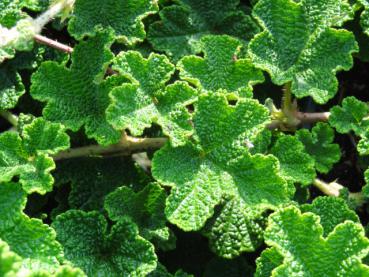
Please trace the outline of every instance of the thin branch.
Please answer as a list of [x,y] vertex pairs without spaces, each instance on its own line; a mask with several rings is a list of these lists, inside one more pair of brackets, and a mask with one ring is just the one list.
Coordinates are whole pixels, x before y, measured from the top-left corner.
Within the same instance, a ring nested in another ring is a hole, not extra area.
[[73,52],[73,48],[69,46],[56,41],[41,35],[35,35],[34,38],[37,43],[49,46],[49,47],[54,48],[58,50],[69,54]]
[[77,148],[73,148],[59,153],[52,157],[56,161],[66,159],[82,157],[95,156],[117,155],[126,156],[130,155],[134,153],[144,152],[151,149],[159,149],[167,142],[167,138],[140,138],[128,137],[120,142],[120,143],[104,147],[105,146],[96,145],[86,146]]
[[18,117],[10,112],[5,110],[1,110],[3,111],[0,111],[0,116],[7,120],[13,127],[16,127],[18,124]]
[[297,119],[301,121],[301,123],[308,123],[323,122],[327,122],[330,116],[330,112],[311,113],[297,112],[295,116],[296,116]]

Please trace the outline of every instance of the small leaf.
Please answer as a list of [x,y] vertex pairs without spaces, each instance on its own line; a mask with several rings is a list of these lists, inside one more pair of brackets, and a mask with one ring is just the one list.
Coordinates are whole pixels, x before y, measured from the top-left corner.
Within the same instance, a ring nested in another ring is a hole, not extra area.
[[313,158],[315,163],[315,167],[319,172],[323,173],[327,173],[331,170],[332,166],[340,160],[341,156],[340,148],[338,144],[333,143],[334,137],[334,132],[331,127],[327,124],[320,122],[314,126],[310,132],[306,129],[301,129],[296,132],[296,137],[304,144],[306,152]]
[[106,0],[102,2],[97,0],[77,0],[74,6],[74,12],[69,24],[68,25],[68,31],[80,41],[86,35],[92,36],[96,31],[96,27],[101,27],[104,29],[110,28],[114,30],[116,38],[120,41],[131,45],[144,40],[146,34],[142,20],[149,15],[158,12],[158,7],[155,0]]
[[268,277],[272,276],[272,273],[275,268],[279,266],[283,263],[283,256],[279,253],[275,247],[265,249],[261,254],[260,257],[256,259],[256,271],[254,277]]
[[285,135],[287,136],[280,136],[275,144],[271,150],[271,154],[277,157],[280,163],[281,169],[281,174],[287,181],[295,183],[299,183],[303,185],[307,185],[311,184],[314,179],[316,175],[314,167],[314,161],[311,156],[305,153],[304,145],[295,137]]
[[242,92],[243,95],[252,91],[252,85],[263,82],[264,78],[262,72],[254,67],[249,59],[236,59],[241,47],[241,43],[237,40],[228,36],[204,36],[200,42],[201,48],[205,55],[204,59],[197,56],[187,56],[181,59],[178,65],[181,79],[185,80],[193,84],[200,89],[207,91],[217,91],[223,89],[229,92]]

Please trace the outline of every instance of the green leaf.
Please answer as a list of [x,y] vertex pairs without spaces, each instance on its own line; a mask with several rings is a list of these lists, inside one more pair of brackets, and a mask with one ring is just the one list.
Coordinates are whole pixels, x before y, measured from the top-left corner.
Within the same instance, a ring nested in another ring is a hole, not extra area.
[[275,247],[265,249],[261,254],[260,257],[256,259],[256,271],[254,277],[268,277],[273,276],[272,271],[283,263],[283,256],[279,253]]
[[253,14],[263,27],[264,31],[255,36],[249,46],[249,54],[255,66],[267,71],[271,76],[273,82],[279,86],[292,81],[292,91],[296,97],[301,98],[309,95],[319,104],[325,103],[337,93],[338,82],[334,74],[339,70],[349,70],[353,64],[352,53],[359,50],[353,34],[345,30],[338,30],[331,27],[340,27],[344,22],[353,17],[353,13],[349,4],[344,0],[321,0],[317,1],[305,0],[298,1],[288,0],[260,0],[253,10]]
[[92,36],[96,31],[96,27],[101,27],[104,29],[110,28],[114,30],[115,36],[119,41],[131,45],[144,40],[146,34],[142,20],[149,15],[157,12],[159,8],[155,0],[107,0],[102,2],[97,0],[76,0],[73,15],[68,26],[68,30],[76,39],[81,40],[85,35]]
[[10,109],[14,108],[17,103],[19,97],[25,93],[25,89],[20,76],[16,71],[8,67],[0,66],[0,110]]
[[358,0],[359,3],[364,6],[364,11],[362,11],[361,15],[361,19],[360,23],[365,34],[368,35],[369,35],[369,11],[368,13],[369,8],[369,4],[368,0]]
[[254,67],[249,59],[237,59],[242,44],[237,40],[231,37],[225,36],[204,36],[200,41],[200,46],[205,55],[204,58],[196,56],[187,56],[181,59],[178,65],[181,79],[185,80],[193,84],[200,89],[207,91],[215,91],[223,89],[229,92],[241,92],[245,94],[252,91],[252,85],[264,82],[264,77],[262,72]]
[[28,193],[36,192],[43,194],[52,190],[53,179],[49,172],[55,168],[55,163],[49,155],[69,148],[69,138],[65,133],[64,127],[60,124],[47,122],[42,117],[34,120],[31,124],[25,126],[21,138],[18,134],[11,132],[7,132],[0,134],[0,182],[10,182],[14,176],[19,176],[23,189]]
[[0,276],[16,276],[16,272],[17,272],[20,265],[21,258],[16,254],[14,252],[10,251],[8,244],[0,239]]
[[138,230],[136,225],[127,219],[121,221],[116,224],[108,231],[106,219],[97,212],[86,212],[74,210],[70,210],[67,212],[58,216],[52,225],[55,229],[57,233],[57,240],[63,245],[66,258],[76,265],[82,268],[88,276],[144,276],[154,270],[157,264],[157,259],[152,245],[147,241],[138,235]]
[[70,183],[71,185],[71,190],[68,196],[68,202],[70,207],[74,209],[79,209],[87,211],[96,210],[103,210],[103,205],[106,195],[123,185],[139,184],[139,174],[130,159],[119,157],[104,158],[92,157],[87,158],[83,158],[64,160],[58,162],[56,170],[54,174],[56,180],[56,184],[60,186]]
[[165,84],[173,73],[174,67],[164,55],[151,54],[148,59],[144,59],[139,52],[128,51],[118,56],[114,68],[125,77],[131,80],[132,84],[125,84],[112,90],[110,95],[112,100],[111,104],[107,110],[107,119],[117,130],[129,129],[132,134],[136,136],[142,135],[144,129],[150,127],[152,123],[156,123],[162,127],[164,134],[168,135],[174,145],[179,145],[184,144],[193,131],[190,121],[191,118],[186,106],[194,101],[198,93],[184,82],[177,82],[165,88]]
[[150,240],[156,237],[158,232],[163,232],[168,234],[167,240],[169,237],[169,232],[166,226],[166,220],[164,212],[166,196],[165,191],[157,184],[153,183],[144,187],[144,189],[136,193],[131,189],[127,187],[120,187],[106,197],[104,206],[107,211],[110,218],[115,221],[119,221],[123,220],[127,217],[139,227],[140,233],[146,239]]
[[334,139],[334,131],[328,124],[320,122],[315,125],[310,132],[306,129],[301,129],[296,132],[296,137],[303,143],[305,147],[305,151],[314,159],[315,165],[316,170],[322,173],[328,173],[332,168],[333,164],[337,163],[340,160],[341,156],[340,148],[338,144],[333,143]]
[[120,132],[114,129],[106,120],[105,115],[105,111],[109,104],[109,91],[114,87],[121,84],[124,78],[117,76],[112,76],[103,81],[103,77],[107,68],[113,57],[109,49],[114,37],[111,33],[104,32],[98,34],[94,37],[77,45],[72,55],[72,66],[68,68],[55,62],[44,62],[32,77],[31,93],[32,97],[43,102],[47,102],[43,112],[44,117],[49,120],[63,123],[67,128],[76,131],[84,125],[87,136],[95,139],[101,144],[105,145],[118,142],[120,136]]
[[15,183],[0,183],[0,238],[8,244],[11,250],[22,258],[19,267],[23,269],[35,270],[44,269],[48,271],[52,271],[59,267],[59,262],[62,258],[62,250],[60,245],[55,239],[55,233],[53,229],[43,223],[38,219],[30,218],[22,212],[26,204],[26,194],[22,189],[20,185]]
[[241,38],[246,42],[249,41],[258,30],[257,24],[251,18],[238,8],[240,0],[213,0],[200,2],[195,0],[176,0],[174,5],[164,8],[160,13],[161,21],[151,24],[148,34],[148,40],[156,50],[164,52],[174,60],[178,60],[182,57],[189,54],[195,54],[201,51],[200,40],[204,35],[211,34],[226,34]]
[[215,205],[219,203],[222,197],[228,195],[242,198],[246,205],[255,209],[274,208],[280,204],[288,202],[287,185],[278,173],[279,169],[278,161],[273,156],[264,156],[259,154],[252,156],[248,153],[243,143],[246,138],[262,130],[269,120],[267,110],[253,99],[241,99],[236,106],[229,106],[224,96],[217,94],[205,94],[200,97],[195,109],[194,123],[196,136],[196,142],[190,142],[183,146],[174,148],[168,145],[157,151],[154,157],[152,171],[153,175],[160,183],[173,187],[170,195],[167,199],[166,210],[166,216],[170,221],[186,231],[199,229],[204,225],[205,221],[213,215]]
[[239,256],[242,252],[253,252],[259,247],[263,239],[263,227],[262,220],[258,220],[261,216],[257,214],[257,215],[248,207],[245,204],[240,198],[233,198],[235,199],[228,200],[222,207],[218,214],[207,223],[203,231],[208,238],[211,250],[221,257],[229,259]]
[[270,151],[274,156],[278,158],[281,168],[281,174],[288,182],[299,183],[303,185],[310,185],[316,176],[314,165],[314,161],[312,157],[305,152],[304,146],[295,136],[281,135],[275,144]]
[[343,223],[347,220],[352,221],[356,223],[360,223],[359,218],[354,211],[349,208],[345,200],[335,197],[319,197],[315,198],[312,204],[306,204],[301,206],[301,211],[305,213],[308,212],[312,212],[320,217],[320,223],[322,226],[324,231],[323,235],[326,236],[333,231],[338,224]]
[[342,107],[335,106],[330,110],[331,114],[329,118],[329,122],[338,132],[343,134],[352,131],[359,135],[362,133],[361,127],[363,119],[369,114],[369,108],[367,104],[358,100],[355,97],[351,96],[345,98],[342,102]]
[[273,276],[361,276],[365,276],[369,274],[369,267],[361,263],[361,259],[365,257],[369,251],[369,240],[365,237],[363,227],[359,224],[350,221],[346,221],[336,226],[332,232],[325,238],[323,236],[323,228],[319,223],[319,217],[311,213],[301,214],[299,210],[295,207],[289,207],[272,214],[269,218],[269,223],[264,235],[267,244],[276,248],[279,253],[283,255],[284,260],[282,265],[273,270]]

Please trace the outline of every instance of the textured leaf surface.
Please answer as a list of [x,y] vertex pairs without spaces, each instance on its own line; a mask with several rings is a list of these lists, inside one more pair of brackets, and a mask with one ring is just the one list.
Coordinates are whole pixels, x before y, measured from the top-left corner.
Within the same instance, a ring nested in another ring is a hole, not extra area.
[[35,120],[30,124],[25,126],[22,137],[15,133],[11,132],[7,132],[0,134],[0,182],[6,182],[11,181],[14,176],[19,176],[23,189],[28,193],[36,192],[43,194],[52,190],[53,179],[49,172],[55,168],[54,162],[48,154],[54,154],[61,150],[69,149],[69,137],[65,134],[65,130],[60,124],[48,122],[41,118]]
[[126,84],[112,90],[111,95],[112,103],[107,110],[107,120],[118,130],[129,129],[132,134],[137,136],[142,134],[145,128],[150,127],[152,123],[157,123],[162,127],[164,134],[168,135],[174,145],[184,144],[186,139],[191,135],[193,131],[190,122],[190,115],[185,106],[193,102],[198,93],[184,82],[177,82],[165,88],[165,84],[170,78],[174,71],[174,67],[164,55],[151,54],[148,59],[144,59],[139,52],[124,52],[117,57],[116,64],[114,68],[127,78],[131,80],[132,84]]
[[242,198],[246,205],[255,208],[275,207],[288,201],[287,188],[285,183],[278,173],[279,167],[277,160],[273,157],[258,154],[253,156],[248,154],[243,144],[245,138],[263,129],[268,120],[267,110],[255,101],[250,99],[241,99],[236,106],[229,106],[224,96],[216,94],[208,94],[201,96],[195,110],[194,124],[196,132],[197,142],[193,144],[189,143],[184,146],[173,148],[168,145],[157,152],[154,157],[152,171],[155,178],[164,185],[173,186],[172,192],[167,199],[166,210],[166,217],[173,223],[185,230],[198,230],[203,226],[207,218],[212,217],[214,206],[220,202],[222,195],[231,195]]
[[295,207],[289,207],[275,213],[269,217],[269,222],[264,236],[267,244],[276,247],[279,253],[284,256],[284,261],[282,265],[276,268],[273,272],[273,276],[365,276],[369,274],[369,267],[361,263],[361,259],[366,256],[369,250],[369,240],[365,237],[363,227],[351,221],[347,221],[338,225],[325,239],[323,236],[323,228],[319,223],[319,217],[311,213],[301,214],[299,210]]
[[334,139],[334,132],[332,128],[330,128],[328,124],[322,123],[318,123],[312,128],[311,132],[305,129],[298,130],[296,133],[297,138],[304,144],[305,150],[314,160],[315,164],[315,168],[322,173],[327,173],[331,170],[332,166],[340,160],[341,155],[340,148],[338,144],[333,143]]
[[364,32],[367,35],[369,35],[369,4],[368,0],[358,0],[358,2],[362,4],[364,6],[364,10],[361,14],[361,20],[360,22]]
[[256,261],[256,267],[257,265],[256,271],[254,277],[268,277],[273,276],[272,271],[283,263],[283,256],[278,252],[276,248],[272,247],[264,250]]
[[351,18],[352,14],[350,5],[344,0],[315,1],[307,0],[302,1],[282,0],[271,1],[267,0],[260,0],[253,10],[253,14],[263,27],[264,31],[256,36],[250,43],[249,52],[254,64],[270,74],[273,82],[279,85],[292,81],[292,92],[299,98],[310,96],[318,103],[323,104],[336,95],[338,81],[334,75],[337,70],[349,70],[353,63],[351,53],[359,50],[353,34],[345,30],[338,30],[331,27],[341,26],[343,22]]
[[131,189],[127,187],[120,187],[106,197],[105,206],[111,220],[118,221],[124,220],[127,217],[138,225],[141,235],[145,238],[149,240],[156,236],[157,231],[167,233],[169,238],[168,228],[165,226],[166,220],[164,212],[166,196],[165,191],[157,184],[148,184],[143,190],[136,193]]
[[88,137],[96,139],[101,144],[109,144],[116,143],[120,137],[120,133],[111,126],[105,119],[105,111],[109,104],[109,92],[113,87],[122,83],[122,77],[113,76],[105,80],[103,78],[108,65],[113,57],[109,49],[113,39],[111,33],[98,33],[96,36],[77,45],[72,55],[72,64],[70,68],[64,66],[55,62],[44,62],[32,77],[31,93],[32,97],[43,102],[47,102],[43,112],[44,117],[49,120],[59,122],[63,124],[68,128],[75,131],[84,126]]
[[339,224],[344,222],[348,220],[359,223],[361,222],[355,212],[349,208],[345,200],[340,198],[332,197],[319,197],[314,200],[312,204],[306,204],[301,207],[301,212],[312,212],[320,217],[320,223],[322,226],[324,231],[323,235],[326,236],[333,231],[335,227]]
[[15,276],[15,275],[18,270],[20,263],[20,258],[18,255],[11,251],[7,243],[6,243],[0,239],[0,275],[3,276]]
[[111,192],[120,186],[135,184],[138,186],[140,181],[140,177],[135,167],[129,159],[119,157],[107,158],[90,157],[88,158],[83,158],[66,160],[58,162],[54,176],[57,184],[61,186],[70,183],[71,185],[71,190],[68,197],[68,203],[71,208],[75,209],[79,209],[87,211],[96,210],[102,210],[105,197]]
[[238,8],[239,0],[212,0],[208,1],[186,0],[176,0],[174,5],[164,8],[160,13],[161,21],[153,23],[150,27],[148,35],[149,40],[156,50],[165,52],[170,57],[177,60],[186,55],[200,52],[201,47],[199,41],[204,35],[211,34],[226,34],[241,38],[247,41],[249,41],[257,31],[258,27],[252,19]]
[[263,82],[264,78],[262,72],[254,67],[249,59],[236,59],[241,47],[241,43],[237,40],[231,37],[225,36],[205,36],[200,40],[201,49],[205,56],[204,58],[196,56],[185,56],[178,64],[181,79],[185,80],[206,91],[215,91],[222,89],[231,92],[243,91],[243,93],[252,92],[252,85]]
[[59,265],[59,261],[62,257],[62,252],[60,244],[55,239],[55,233],[53,229],[44,224],[38,219],[31,219],[22,212],[25,207],[26,201],[26,194],[22,189],[20,185],[15,183],[2,183],[0,186],[0,238],[8,244],[11,250],[22,258],[20,266],[21,268],[33,270],[44,269],[50,271],[55,270]]
[[218,215],[211,219],[209,223],[206,224],[205,229],[205,234],[209,239],[210,248],[219,256],[229,259],[239,256],[243,252],[253,252],[260,245],[263,238],[263,226],[260,221],[254,218],[262,217],[259,215],[255,215],[252,210],[247,207],[241,199],[238,198],[226,201]]
[[17,103],[19,97],[24,94],[25,90],[20,76],[17,72],[10,68],[4,66],[0,66],[0,110],[2,110],[14,108]]
[[352,96],[345,98],[342,102],[342,107],[335,106],[330,110],[331,114],[329,118],[329,123],[340,133],[347,133],[353,131],[359,135],[362,133],[361,127],[362,121],[369,113],[369,108],[367,104],[356,99],[356,98]]
[[156,258],[153,246],[147,241],[138,235],[138,230],[136,225],[127,219],[121,221],[116,224],[108,232],[106,219],[97,212],[87,212],[71,210],[55,218],[53,225],[57,233],[57,240],[63,245],[66,258],[76,265],[82,268],[88,276],[144,276],[156,268]]
[[281,169],[281,173],[286,180],[295,183],[299,183],[303,185],[307,185],[311,184],[316,175],[314,167],[314,160],[309,155],[305,153],[304,145],[295,137],[291,136],[280,136],[275,144],[271,150],[271,154],[277,157],[280,163]]
[[86,35],[91,35],[95,33],[97,27],[110,28],[114,30],[117,39],[128,44],[133,44],[144,39],[146,35],[142,21],[145,17],[158,11],[158,7],[155,0],[107,0],[102,2],[97,0],[76,0],[74,7],[74,14],[68,26],[69,32],[75,37],[80,40]]

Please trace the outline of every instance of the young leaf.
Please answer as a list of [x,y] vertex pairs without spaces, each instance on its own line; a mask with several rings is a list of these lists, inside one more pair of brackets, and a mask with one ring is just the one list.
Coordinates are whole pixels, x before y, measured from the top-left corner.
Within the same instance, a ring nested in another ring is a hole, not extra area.
[[132,84],[125,84],[112,90],[110,95],[113,103],[107,108],[107,119],[116,129],[120,130],[128,128],[132,134],[137,136],[142,134],[145,128],[150,127],[153,122],[162,126],[164,134],[168,135],[174,145],[184,144],[186,140],[192,133],[193,129],[189,122],[191,117],[185,106],[193,102],[198,93],[184,82],[177,82],[165,88],[165,84],[170,78],[175,68],[164,55],[151,54],[148,59],[144,59],[140,53],[131,51],[123,53],[117,57],[114,68],[125,77],[131,80]]
[[55,229],[57,233],[57,240],[63,245],[66,258],[76,265],[82,268],[88,276],[144,276],[154,270],[157,264],[157,259],[152,245],[147,241],[138,235],[138,230],[136,225],[126,218],[116,224],[108,231],[107,221],[102,215],[97,212],[86,212],[74,210],[70,210],[67,212],[58,216],[52,225]]
[[314,161],[311,156],[305,153],[304,145],[295,137],[285,135],[287,136],[280,136],[275,144],[271,150],[271,154],[278,158],[281,168],[281,174],[288,182],[299,183],[303,185],[307,185],[311,184],[314,179],[316,175],[314,167]]
[[367,104],[358,100],[355,97],[351,96],[345,98],[342,102],[342,107],[335,106],[330,110],[331,114],[329,118],[329,122],[338,132],[343,134],[348,132],[353,131],[359,136],[363,132],[361,126],[362,121],[369,113],[369,108]]
[[74,6],[74,12],[71,20],[68,26],[68,31],[80,41],[86,35],[92,36],[96,31],[96,27],[108,28],[112,28],[118,41],[126,43],[130,45],[137,43],[135,42],[143,41],[146,35],[142,20],[149,15],[158,12],[158,6],[155,0],[106,0],[102,2],[97,0],[77,0]]
[[256,271],[254,277],[268,277],[273,276],[272,271],[283,263],[283,256],[279,253],[275,247],[265,249],[261,254],[260,257],[256,259]]
[[166,7],[160,12],[161,21],[153,23],[150,27],[148,34],[148,39],[156,50],[165,52],[167,55],[175,60],[179,60],[183,56],[200,52],[201,48],[199,41],[204,35],[211,34],[226,34],[241,38],[248,42],[258,30],[257,24],[247,15],[238,8],[240,0],[212,0],[208,1],[186,0],[176,0],[177,5]]
[[18,134],[11,132],[7,132],[0,134],[0,182],[8,182],[15,176],[19,176],[24,190],[28,193],[36,192],[43,194],[52,190],[53,179],[49,172],[55,168],[55,164],[50,155],[69,148],[69,138],[65,132],[64,128],[60,124],[47,122],[42,118],[38,118],[30,124],[25,126],[21,138]]
[[168,235],[162,239],[167,240],[169,236],[169,232],[166,226],[166,220],[164,212],[166,196],[165,191],[157,184],[153,183],[148,185],[142,190],[136,193],[131,189],[127,187],[120,187],[106,197],[104,206],[108,213],[110,219],[118,222],[127,217],[139,226],[140,233],[143,237],[149,240],[156,237],[162,233],[167,233]]
[[101,144],[105,145],[118,142],[121,134],[108,123],[105,118],[105,111],[109,104],[109,91],[114,87],[123,83],[122,77],[117,76],[113,76],[105,80],[103,78],[108,65],[112,61],[113,55],[109,49],[114,37],[111,33],[101,32],[94,37],[77,45],[72,55],[72,64],[70,68],[67,68],[54,62],[44,62],[32,77],[31,94],[33,98],[47,103],[43,111],[44,117],[49,120],[59,122],[63,124],[71,130],[76,131],[84,125],[88,137],[96,139]]
[[22,189],[20,185],[15,183],[2,183],[0,186],[0,238],[7,243],[12,251],[21,257],[19,268],[34,270],[43,269],[48,271],[52,271],[59,267],[59,262],[62,258],[62,250],[60,245],[55,239],[55,233],[53,229],[43,223],[38,219],[30,218],[22,212],[26,204],[26,194]]
[[315,165],[316,170],[322,173],[327,173],[331,170],[332,166],[340,160],[341,155],[340,148],[338,144],[333,143],[334,137],[334,131],[328,124],[320,122],[314,126],[310,132],[306,129],[301,129],[296,132],[296,137],[303,143],[305,147],[305,151],[314,159]]
[[277,160],[271,156],[264,156],[259,154],[252,156],[248,153],[242,143],[248,137],[263,129],[268,120],[268,111],[253,99],[241,99],[236,106],[229,106],[224,96],[217,94],[206,94],[201,96],[197,105],[194,123],[197,138],[195,143],[190,142],[183,146],[174,148],[167,145],[157,152],[154,157],[152,171],[155,178],[164,185],[173,186],[171,193],[167,200],[165,212],[168,220],[186,230],[199,230],[208,218],[212,216],[215,205],[219,203],[223,195],[241,197],[247,206],[254,208],[273,208],[288,201],[287,187],[284,181],[278,174],[279,166]]
[[356,223],[360,223],[359,219],[355,212],[349,208],[345,200],[335,197],[319,197],[315,198],[312,204],[306,204],[301,206],[301,211],[305,213],[308,212],[312,212],[320,217],[320,223],[323,228],[323,235],[326,236],[333,231],[335,227],[339,224],[345,222],[347,219]]
[[348,70],[352,67],[353,61],[351,54],[359,50],[353,34],[345,30],[338,30],[331,27],[340,26],[347,20],[351,19],[353,15],[350,5],[344,0],[321,0],[317,1],[305,0],[300,1],[286,0],[259,0],[253,10],[253,14],[263,27],[264,31],[256,36],[249,44],[249,53],[255,66],[267,71],[275,84],[282,85],[288,82],[292,82],[292,92],[299,98],[310,96],[319,104],[325,103],[336,94],[338,83],[334,73],[339,70]]
[[261,216],[255,213],[249,208],[245,204],[240,198],[236,197],[227,201],[222,207],[220,212],[206,224],[203,233],[208,237],[211,250],[221,257],[231,259],[238,256],[243,252],[251,252],[255,251],[262,241],[263,237],[263,227],[262,220],[258,220]]
[[229,92],[241,92],[245,94],[252,91],[252,85],[263,82],[264,78],[262,72],[254,67],[249,59],[236,59],[241,47],[241,43],[237,40],[231,37],[225,36],[204,36],[200,41],[200,46],[205,55],[204,59],[197,56],[187,56],[181,59],[178,65],[181,79],[185,80],[193,84],[200,89],[207,91],[217,91],[223,89]]
[[299,210],[295,207],[289,207],[272,214],[269,218],[269,223],[264,235],[266,244],[275,247],[284,258],[283,264],[273,270],[273,276],[353,276],[365,276],[369,274],[369,267],[361,263],[361,259],[365,257],[369,251],[369,240],[365,237],[363,227],[359,224],[350,221],[346,221],[336,226],[332,232],[325,238],[323,236],[323,228],[319,223],[319,217],[311,213],[301,214]]

